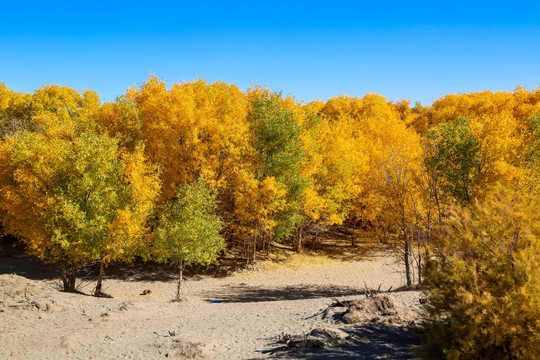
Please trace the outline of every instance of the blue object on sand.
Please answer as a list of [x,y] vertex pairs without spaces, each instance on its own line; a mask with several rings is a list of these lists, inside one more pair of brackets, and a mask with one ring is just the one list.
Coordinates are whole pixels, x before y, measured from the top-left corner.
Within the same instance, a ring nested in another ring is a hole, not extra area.
[[221,303],[221,301],[219,300],[210,300],[210,303]]

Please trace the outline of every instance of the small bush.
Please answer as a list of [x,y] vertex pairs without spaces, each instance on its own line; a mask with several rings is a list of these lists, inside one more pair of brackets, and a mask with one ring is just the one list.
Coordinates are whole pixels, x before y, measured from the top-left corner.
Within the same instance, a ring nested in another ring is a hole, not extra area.
[[426,268],[425,283],[429,292],[428,303],[431,320],[420,332],[423,342],[422,355],[427,358],[466,359],[540,359],[540,210],[538,197],[524,191],[518,192],[497,187],[483,202],[477,202],[467,209],[456,207],[443,226],[441,233],[434,245],[435,256]]

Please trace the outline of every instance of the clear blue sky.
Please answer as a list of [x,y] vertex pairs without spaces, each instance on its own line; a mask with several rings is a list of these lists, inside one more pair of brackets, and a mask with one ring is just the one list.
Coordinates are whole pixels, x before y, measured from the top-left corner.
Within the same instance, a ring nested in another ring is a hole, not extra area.
[[536,1],[475,2],[459,1],[438,2],[374,1],[314,1],[298,2],[290,1],[206,2],[187,2],[137,1],[101,2],[1,1],[0,6],[0,80],[13,90],[29,92],[46,84],[67,85],[80,90],[87,88],[96,91],[105,102],[125,92],[127,86],[140,85],[151,72],[170,83],[200,78],[237,84],[242,90],[255,83],[306,101],[328,98],[342,94],[361,97],[372,91],[394,100],[405,98],[428,105],[438,97],[451,93],[491,90],[512,90],[519,84],[531,90],[540,86],[540,3]]

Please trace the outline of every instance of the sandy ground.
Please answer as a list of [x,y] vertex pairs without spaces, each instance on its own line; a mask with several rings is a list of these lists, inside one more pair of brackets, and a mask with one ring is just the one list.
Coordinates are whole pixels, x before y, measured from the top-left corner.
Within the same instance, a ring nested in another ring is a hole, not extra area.
[[[328,317],[321,314],[335,301],[364,298],[364,287],[384,290],[401,287],[405,281],[400,267],[388,254],[348,261],[321,256],[294,255],[279,263],[264,261],[252,269],[234,272],[226,276],[190,275],[183,284],[183,303],[171,303],[176,288],[173,271],[147,274],[125,268],[116,269],[104,282],[105,292],[113,295],[112,299],[60,292],[56,275],[48,267],[21,256],[0,256],[0,359],[154,359],[177,358],[242,359],[279,358],[321,358],[400,359],[411,358],[408,345],[416,343],[414,336],[402,325],[366,323],[347,325],[339,321],[339,311]],[[322,350],[290,351],[278,340],[286,335],[309,334],[314,328],[338,328],[355,337],[356,341]],[[403,305],[419,308],[420,293],[416,291],[388,292],[391,298]],[[90,294],[94,282],[83,282],[82,293]],[[150,295],[139,295],[145,290],[151,290]]]

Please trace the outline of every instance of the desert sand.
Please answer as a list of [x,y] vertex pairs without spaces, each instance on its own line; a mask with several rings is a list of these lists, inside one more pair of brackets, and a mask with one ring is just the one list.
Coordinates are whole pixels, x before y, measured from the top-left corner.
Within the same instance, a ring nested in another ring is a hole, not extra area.
[[[412,359],[408,346],[418,341],[407,328],[406,321],[382,321],[364,317],[359,323],[347,324],[340,320],[346,308],[329,307],[338,300],[366,299],[365,289],[397,289],[405,283],[402,268],[390,254],[378,252],[349,259],[315,255],[292,254],[278,261],[261,261],[255,266],[221,275],[188,275],[182,287],[183,301],[179,303],[170,302],[175,292],[174,270],[162,267],[144,272],[129,266],[110,268],[104,282],[104,291],[114,298],[97,298],[90,295],[94,282],[87,278],[81,282],[80,294],[59,292],[59,282],[51,267],[23,255],[0,255],[0,359],[150,359],[183,358],[229,359],[306,358]],[[321,329],[340,333],[344,341],[332,343],[323,349],[307,347],[292,348],[290,339],[307,339]],[[421,293],[417,291],[392,291],[385,294],[394,302],[407,309],[419,310]],[[150,290],[149,294],[141,295],[145,290]]]

